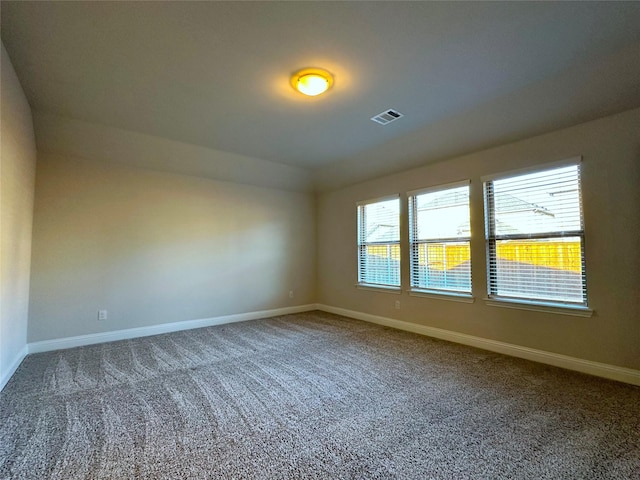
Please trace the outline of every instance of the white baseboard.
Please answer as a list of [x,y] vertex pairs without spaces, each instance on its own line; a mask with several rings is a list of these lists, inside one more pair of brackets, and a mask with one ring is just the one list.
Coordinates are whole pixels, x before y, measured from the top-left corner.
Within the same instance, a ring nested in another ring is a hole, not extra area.
[[7,370],[0,375],[0,392],[5,387],[8,382],[20,365],[28,353],[28,347],[29,346],[25,345],[16,356],[11,364]]
[[640,386],[640,371],[633,369],[606,364],[507,343],[422,325],[345,309],[326,305],[318,304],[316,308],[320,310],[394,328],[495,352],[584,373],[605,378]]
[[170,323],[92,334],[48,340],[36,342],[28,344],[28,353],[35,353],[76,347],[114,341],[123,340],[154,335],[192,329],[258,319],[303,312],[318,309],[316,304],[303,305],[229,315],[217,317]]

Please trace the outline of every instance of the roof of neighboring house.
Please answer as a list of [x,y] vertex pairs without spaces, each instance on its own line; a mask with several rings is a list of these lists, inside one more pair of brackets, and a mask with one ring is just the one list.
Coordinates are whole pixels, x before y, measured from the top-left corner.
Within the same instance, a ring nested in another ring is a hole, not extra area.
[[378,224],[369,232],[365,241],[368,242],[387,242],[396,240],[398,236],[399,225],[382,224]]
[[532,211],[535,213],[541,214],[553,217],[556,217],[551,211],[544,207],[536,204],[525,201],[515,196],[507,194],[502,194],[495,197],[495,206],[497,213],[505,214],[506,213],[512,213],[524,211]]

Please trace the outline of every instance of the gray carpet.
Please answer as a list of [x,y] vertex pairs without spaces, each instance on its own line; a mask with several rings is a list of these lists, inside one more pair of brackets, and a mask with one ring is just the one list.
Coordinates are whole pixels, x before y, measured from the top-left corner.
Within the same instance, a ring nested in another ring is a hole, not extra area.
[[522,479],[640,479],[640,388],[633,387],[319,312],[312,312],[28,356],[0,396],[0,478],[35,479],[293,478]]

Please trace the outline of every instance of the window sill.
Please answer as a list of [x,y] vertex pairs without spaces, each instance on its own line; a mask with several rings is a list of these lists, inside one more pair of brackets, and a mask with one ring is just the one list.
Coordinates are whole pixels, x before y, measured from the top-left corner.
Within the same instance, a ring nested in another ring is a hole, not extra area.
[[354,286],[359,289],[374,291],[385,293],[396,294],[401,294],[402,292],[400,287],[381,285],[371,284],[359,283]]
[[533,301],[498,298],[485,298],[485,303],[490,306],[502,307],[509,308],[549,313],[583,317],[587,318],[592,316],[594,311],[586,307],[568,305],[551,302],[541,302]]
[[474,303],[475,299],[472,295],[464,293],[460,293],[448,291],[411,289],[413,290],[408,290],[408,294],[411,296],[430,298],[464,303]]

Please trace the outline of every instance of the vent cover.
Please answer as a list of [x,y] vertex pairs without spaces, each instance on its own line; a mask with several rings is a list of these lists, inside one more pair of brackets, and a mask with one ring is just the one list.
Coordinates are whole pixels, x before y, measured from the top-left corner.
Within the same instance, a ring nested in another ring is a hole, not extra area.
[[371,117],[371,120],[382,125],[385,125],[394,121],[402,117],[404,115],[397,111],[392,109],[388,109],[373,117]]

